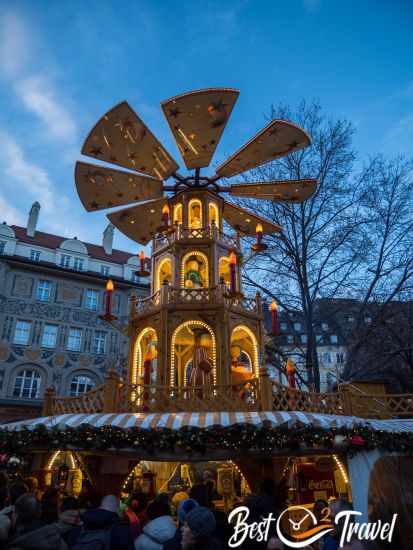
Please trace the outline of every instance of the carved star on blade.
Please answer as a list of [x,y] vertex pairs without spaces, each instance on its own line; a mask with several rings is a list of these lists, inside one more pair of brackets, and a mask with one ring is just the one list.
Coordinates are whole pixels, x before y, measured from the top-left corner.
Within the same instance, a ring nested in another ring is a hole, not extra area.
[[300,144],[296,141],[291,142],[293,143],[288,144],[289,149],[293,149],[295,148]]
[[107,207],[112,207],[113,206],[113,202],[109,201],[107,204]]
[[110,161],[115,162],[117,162],[117,160],[116,156],[111,155],[113,156],[110,157]]
[[271,129],[268,135],[270,136],[278,134],[279,131],[277,127],[276,127],[272,129]]
[[211,105],[208,106],[208,112],[219,111],[225,111],[225,106],[226,108],[227,104],[224,104],[221,99],[216,102],[212,102]]
[[131,160],[132,160],[136,159],[137,155],[137,153],[136,152],[132,152],[128,154],[128,158]]
[[92,201],[90,204],[90,207],[95,209],[99,207],[99,205],[96,201]]
[[119,192],[119,194],[118,192],[116,196],[120,198],[123,197],[123,193],[121,192]]
[[95,156],[96,157],[103,154],[102,148],[100,147],[94,147],[88,152],[91,154]]
[[180,113],[181,115],[181,110],[180,112],[179,108],[172,108],[174,109],[169,109],[169,116],[174,117],[172,118],[177,118]]

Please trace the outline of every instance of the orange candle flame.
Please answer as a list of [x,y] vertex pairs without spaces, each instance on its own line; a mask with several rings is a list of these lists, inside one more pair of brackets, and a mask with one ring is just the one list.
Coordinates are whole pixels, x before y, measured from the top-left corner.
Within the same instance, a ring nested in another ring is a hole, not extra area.
[[237,264],[237,258],[235,253],[233,252],[231,252],[229,256],[229,263],[234,266],[235,265]]
[[106,291],[109,292],[113,292],[114,288],[114,284],[112,280],[110,278],[107,282],[106,287]]

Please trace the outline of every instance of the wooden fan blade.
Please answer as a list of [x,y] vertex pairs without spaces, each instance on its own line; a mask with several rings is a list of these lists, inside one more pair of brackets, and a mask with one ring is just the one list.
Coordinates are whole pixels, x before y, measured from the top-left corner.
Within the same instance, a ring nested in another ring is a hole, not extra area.
[[230,186],[229,193],[234,196],[245,197],[250,197],[255,199],[274,200],[288,202],[294,202],[298,203],[306,200],[312,196],[316,190],[318,181],[315,179],[301,179],[299,180],[278,181],[240,184],[234,184]]
[[75,179],[77,191],[81,201],[87,211],[97,210],[124,205],[135,202],[158,198],[162,197],[162,182],[158,179],[86,163],[77,161],[75,169]]
[[223,212],[223,216],[226,222],[230,224],[235,229],[247,235],[251,235],[252,236],[256,234],[256,225],[261,223],[264,234],[270,234],[282,231],[282,227],[256,215],[244,209],[224,201]]
[[161,102],[161,106],[172,132],[185,165],[189,169],[205,167],[209,165],[216,148],[239,94],[238,90],[226,88],[211,88],[186,93]]
[[107,215],[108,219],[123,233],[127,236],[145,246],[155,235],[161,223],[162,208],[167,202],[167,198],[160,198],[130,207]]
[[82,148],[82,154],[111,163],[161,179],[166,179],[177,171],[178,165],[149,129],[133,110],[126,101],[119,104],[106,113],[96,124],[86,139]]
[[231,177],[271,161],[308,146],[311,142],[310,138],[304,130],[297,126],[289,122],[282,120],[274,120],[249,141],[217,168],[216,173],[219,177]]

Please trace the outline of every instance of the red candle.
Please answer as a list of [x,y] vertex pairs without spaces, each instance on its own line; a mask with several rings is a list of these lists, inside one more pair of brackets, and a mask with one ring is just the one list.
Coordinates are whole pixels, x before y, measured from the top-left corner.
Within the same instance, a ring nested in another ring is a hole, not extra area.
[[286,366],[287,374],[288,385],[290,389],[295,389],[296,385],[295,378],[295,365],[292,359],[288,358]]
[[106,287],[106,306],[105,311],[106,315],[110,316],[112,313],[112,298],[114,287],[113,281],[110,278],[107,282]]
[[271,316],[271,320],[272,334],[275,335],[278,333],[277,318],[277,303],[274,299],[270,306]]
[[263,229],[262,224],[258,223],[256,227],[256,231],[257,245],[261,245],[263,236]]
[[166,203],[162,209],[162,221],[164,226],[168,226],[169,224],[169,214],[170,210],[168,205]]
[[237,260],[236,256],[234,252],[231,252],[230,257],[229,255],[230,276],[230,289],[231,293],[235,293],[236,289],[236,268]]
[[145,254],[143,250],[142,250],[139,255],[140,261],[140,271],[143,272],[145,271]]

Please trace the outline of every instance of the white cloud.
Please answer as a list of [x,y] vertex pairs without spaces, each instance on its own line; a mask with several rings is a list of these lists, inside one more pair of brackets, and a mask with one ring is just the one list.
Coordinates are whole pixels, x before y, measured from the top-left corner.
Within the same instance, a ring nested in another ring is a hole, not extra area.
[[51,78],[30,69],[30,61],[36,59],[36,43],[28,23],[19,15],[10,12],[0,17],[0,76],[11,85],[12,89],[24,106],[26,110],[33,114],[43,125],[47,138],[69,141],[74,141],[77,137],[76,123],[65,104],[65,99],[59,91]]
[[29,54],[28,42],[29,38],[29,30],[20,17],[13,13],[3,13],[0,17],[0,71],[5,78],[14,78],[21,72],[28,60]]
[[[0,171],[2,175],[2,189],[6,190],[5,194],[24,204],[24,208],[28,210],[33,201],[38,200],[45,215],[44,220],[47,230],[66,235],[72,234],[76,229],[72,222],[70,227],[62,221],[72,219],[70,201],[53,183],[47,171],[41,167],[27,160],[25,153],[18,143],[8,134],[0,131]],[[10,202],[5,201],[10,217],[22,220],[22,213],[10,206]]]
[[14,85],[18,96],[28,110],[37,116],[43,124],[48,134],[53,137],[70,141],[76,139],[76,125],[68,110],[64,107],[62,101],[58,98],[50,82],[44,76],[36,75],[19,81]]
[[9,225],[23,225],[25,222],[23,214],[9,202],[10,201],[0,194],[0,210],[1,214],[0,223],[4,221]]

